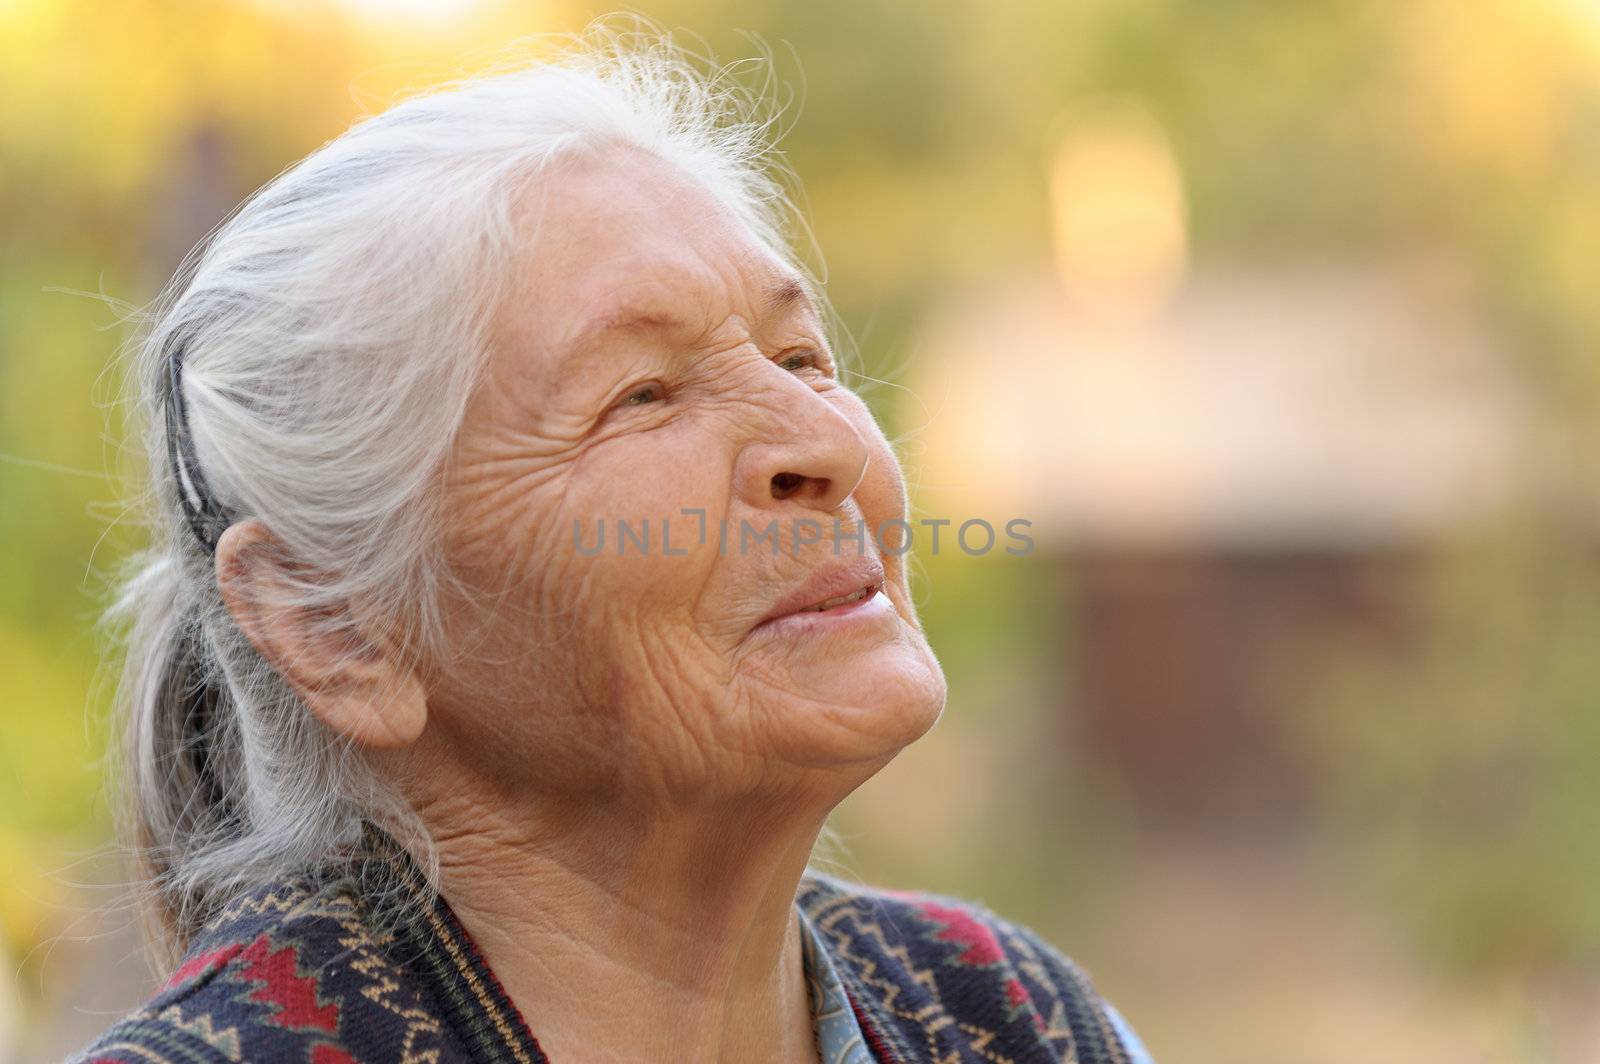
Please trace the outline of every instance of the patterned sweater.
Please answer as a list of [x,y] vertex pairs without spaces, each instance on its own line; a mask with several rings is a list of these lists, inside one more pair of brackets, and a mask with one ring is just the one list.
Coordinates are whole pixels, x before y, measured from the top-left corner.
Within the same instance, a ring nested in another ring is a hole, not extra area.
[[[207,925],[163,988],[73,1059],[84,1064],[218,1064],[224,1062],[347,1064],[412,1061],[436,1064],[551,1064],[447,901],[437,896],[401,921],[374,920],[366,891],[350,880],[327,882],[306,875],[256,890],[235,900]],[[823,955],[813,959],[843,994],[874,1064],[1139,1064],[1143,1050],[1074,965],[1030,929],[1004,920],[978,904],[939,895],[874,888],[813,871],[804,876],[795,900]],[[385,867],[400,891],[380,895],[420,897],[421,872],[394,846]]]

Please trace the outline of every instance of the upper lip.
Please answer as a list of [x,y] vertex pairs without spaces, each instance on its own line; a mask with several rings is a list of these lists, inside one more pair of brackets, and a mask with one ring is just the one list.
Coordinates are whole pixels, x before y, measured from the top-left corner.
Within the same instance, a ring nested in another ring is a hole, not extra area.
[[815,570],[808,579],[796,586],[778,600],[773,609],[762,619],[761,624],[817,606],[828,599],[850,594],[868,587],[875,591],[882,588],[885,578],[882,563],[875,558],[861,557],[844,564],[826,565]]

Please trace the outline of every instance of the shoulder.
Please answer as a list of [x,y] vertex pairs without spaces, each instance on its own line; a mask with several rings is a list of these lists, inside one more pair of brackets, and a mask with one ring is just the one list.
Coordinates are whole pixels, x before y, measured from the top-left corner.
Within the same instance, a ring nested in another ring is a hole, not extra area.
[[1085,972],[1033,928],[1005,919],[978,901],[935,893],[875,887],[812,870],[803,880],[798,900],[837,962],[856,975],[856,986],[921,1055],[933,1049],[956,1060],[985,1059],[998,1044],[1016,1062],[1077,1060],[1083,1064],[1141,1064],[1143,1050],[1115,1010],[1099,996]]
[[395,1059],[402,1046],[433,1050],[437,1061],[457,1059],[447,1029],[417,980],[388,953],[386,942],[372,931],[351,892],[316,887],[310,880],[298,879],[256,889],[231,902],[202,932],[164,985],[144,1005],[119,1021],[72,1059],[79,1064],[151,1064],[288,1060],[338,1064]]

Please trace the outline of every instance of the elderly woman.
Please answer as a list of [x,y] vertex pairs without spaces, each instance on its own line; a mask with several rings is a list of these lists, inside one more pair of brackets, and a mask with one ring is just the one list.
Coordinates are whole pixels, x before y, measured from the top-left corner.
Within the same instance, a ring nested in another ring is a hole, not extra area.
[[129,619],[126,681],[130,835],[166,984],[82,1054],[97,1062],[855,1062],[1120,1062],[1143,1059],[1135,1038],[1073,965],[1034,932],[963,899],[869,887],[810,867],[830,810],[937,722],[947,688],[912,605],[902,541],[876,535],[908,512],[897,459],[866,405],[841,381],[821,297],[784,240],[786,209],[755,101],[661,45],[586,40],[562,57],[410,99],[335,139],[257,193],[186,263],[140,334],[135,377],[147,408],[152,548],[134,564],[115,609]]

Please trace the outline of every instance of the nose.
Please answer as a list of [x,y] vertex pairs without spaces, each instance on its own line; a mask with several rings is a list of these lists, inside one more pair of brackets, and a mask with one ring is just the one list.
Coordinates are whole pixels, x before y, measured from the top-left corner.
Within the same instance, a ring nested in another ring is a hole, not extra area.
[[825,514],[836,510],[855,491],[866,471],[869,458],[868,445],[852,422],[831,402],[801,382],[794,382],[796,395],[761,404],[775,413],[766,419],[760,437],[744,445],[735,467],[735,490],[743,502],[757,510],[769,510],[793,503]]

